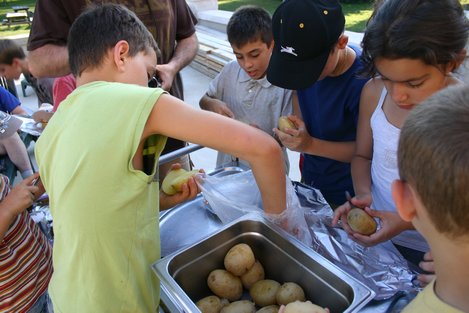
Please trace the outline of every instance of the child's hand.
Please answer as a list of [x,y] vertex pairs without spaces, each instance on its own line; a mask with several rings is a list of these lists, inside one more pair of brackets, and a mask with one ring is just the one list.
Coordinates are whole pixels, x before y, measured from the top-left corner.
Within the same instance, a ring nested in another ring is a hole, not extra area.
[[[197,184],[194,176],[192,176],[187,182],[183,184],[181,192],[175,194],[171,196],[166,194],[160,190],[160,210],[165,210],[170,208],[176,205],[189,200],[194,199],[197,195],[201,191]],[[176,163],[171,165],[170,171],[173,170],[180,169],[181,167],[180,163]],[[201,173],[205,173],[203,169],[200,169],[199,172]]]
[[2,202],[2,207],[6,210],[8,210],[11,216],[15,216],[21,213],[27,208],[31,206],[36,198],[36,195],[39,191],[39,187],[33,185],[33,182],[39,177],[39,173],[35,173],[22,181],[13,188],[8,195]]
[[364,246],[368,247],[373,246],[377,244],[391,239],[405,230],[413,229],[412,223],[404,222],[396,212],[384,211],[377,211],[366,207],[365,211],[374,218],[377,218],[381,220],[381,227],[374,233],[368,236],[357,233],[352,233],[349,237]]
[[293,151],[301,152],[305,151],[312,138],[307,131],[304,123],[301,119],[293,115],[287,116],[294,125],[295,125],[295,129],[291,128],[287,129],[284,132],[274,127],[273,131],[277,137],[280,141],[282,145]]
[[418,275],[417,279],[419,280],[421,286],[423,287],[430,283],[431,281],[435,279],[435,272],[433,258],[431,254],[431,250],[424,254],[423,262],[422,260],[419,265],[421,269],[425,271],[426,273]]
[[352,209],[352,205],[356,207],[362,208],[369,207],[372,201],[371,194],[366,194],[364,195],[357,195],[334,210],[334,214],[332,222],[332,226],[337,226],[340,221],[343,228],[348,234],[353,234],[352,230],[349,226],[347,222],[347,216],[348,212]]
[[230,109],[226,103],[220,100],[216,99],[211,99],[209,106],[209,110],[213,112],[230,118],[234,118],[234,114]]

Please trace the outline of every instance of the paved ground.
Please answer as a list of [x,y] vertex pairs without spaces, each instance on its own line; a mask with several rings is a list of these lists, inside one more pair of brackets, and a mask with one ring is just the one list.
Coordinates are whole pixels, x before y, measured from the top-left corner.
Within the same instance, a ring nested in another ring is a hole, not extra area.
[[[198,107],[199,100],[206,91],[208,85],[211,79],[190,67],[186,67],[182,72],[185,94],[185,101],[189,104]],[[191,157],[196,168],[203,168],[207,172],[209,172],[215,168],[216,158],[216,151],[208,148],[204,148],[191,154]],[[26,97],[23,97],[21,90],[20,82],[16,81],[17,89],[20,100],[23,106],[33,112],[37,110],[37,99],[34,92],[31,87],[27,87],[26,92]],[[290,178],[297,181],[301,178],[297,164],[298,165],[299,154],[296,152],[289,151],[289,155],[291,167],[290,172]],[[34,143],[28,149],[35,165],[34,154]]]

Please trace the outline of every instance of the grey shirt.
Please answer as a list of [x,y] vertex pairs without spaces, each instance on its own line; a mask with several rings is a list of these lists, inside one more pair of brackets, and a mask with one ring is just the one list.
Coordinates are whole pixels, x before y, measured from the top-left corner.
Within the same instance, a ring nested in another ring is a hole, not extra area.
[[[268,82],[265,76],[261,79],[257,80],[251,79],[247,73],[240,67],[237,61],[232,61],[224,66],[223,70],[215,77],[210,84],[207,93],[209,97],[218,99],[226,103],[234,115],[234,119],[256,126],[267,133],[273,135],[272,129],[276,127],[280,116],[292,114],[292,91],[275,86]],[[217,161],[217,167],[230,162],[235,158],[220,152],[219,151]],[[283,149],[287,174],[289,170],[288,158],[285,147]],[[244,165],[250,166],[247,162],[240,160]]]

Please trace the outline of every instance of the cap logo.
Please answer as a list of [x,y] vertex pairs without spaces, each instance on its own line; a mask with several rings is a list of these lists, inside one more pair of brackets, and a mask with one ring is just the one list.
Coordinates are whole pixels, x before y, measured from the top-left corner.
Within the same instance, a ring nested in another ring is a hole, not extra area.
[[323,13],[324,15],[328,15],[328,11],[326,10],[324,10]]
[[283,52],[294,55],[295,56],[299,56],[293,51],[296,50],[292,47],[285,47],[281,46],[281,48],[280,52]]

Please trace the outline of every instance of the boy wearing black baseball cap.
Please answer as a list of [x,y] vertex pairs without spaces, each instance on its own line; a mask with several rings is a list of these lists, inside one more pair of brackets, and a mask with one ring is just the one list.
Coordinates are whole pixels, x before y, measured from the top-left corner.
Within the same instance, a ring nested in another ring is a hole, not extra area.
[[353,191],[350,169],[350,162],[354,151],[360,94],[366,80],[357,74],[361,68],[359,48],[348,45],[348,38],[344,33],[345,19],[339,2],[335,0],[286,0],[278,7],[273,16],[273,34],[275,43],[267,73],[268,80],[273,84],[284,88],[296,90],[300,106],[302,118],[295,116],[289,117],[297,128],[284,131],[274,130],[283,145],[292,150],[303,153],[302,179],[305,183],[321,190],[327,201],[334,206],[345,201],[344,190]]

